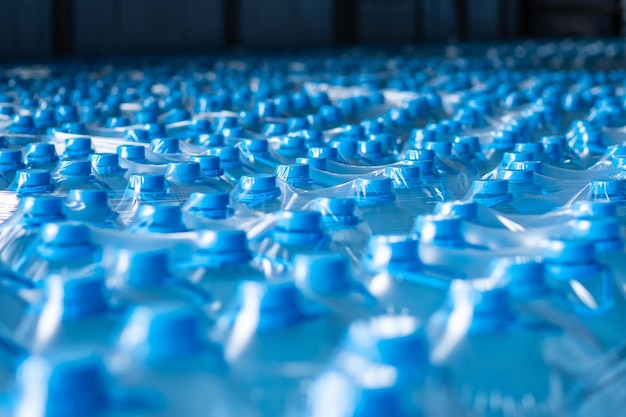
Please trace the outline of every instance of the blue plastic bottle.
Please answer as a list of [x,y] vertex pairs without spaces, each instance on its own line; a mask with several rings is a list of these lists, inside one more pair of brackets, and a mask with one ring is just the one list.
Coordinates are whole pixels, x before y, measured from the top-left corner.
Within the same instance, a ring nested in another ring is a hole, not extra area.
[[197,156],[193,156],[188,160],[199,163],[200,169],[214,187],[223,191],[232,191],[232,186],[226,179],[224,175],[224,171],[221,167],[220,157],[208,155],[201,155]]
[[220,161],[221,166],[224,171],[226,178],[233,184],[237,183],[241,177],[250,173],[250,170],[244,169],[243,165],[240,158],[240,152],[238,148],[224,147],[217,147],[209,149],[208,154],[211,155],[218,156]]
[[69,138],[65,140],[65,149],[60,159],[71,161],[72,160],[82,160],[87,159],[90,154],[93,153],[93,150],[91,138],[87,137],[77,137],[75,138]]
[[401,206],[409,215],[414,216],[421,214],[428,214],[432,212],[434,204],[443,198],[439,190],[429,186],[421,180],[419,167],[410,165],[404,166],[395,165],[385,168],[385,175],[392,180],[395,191],[398,201]]
[[201,172],[200,163],[191,161],[189,162],[183,162],[169,163],[164,174],[169,188],[170,193],[178,195],[185,200],[191,192],[201,192],[224,191],[215,184]]
[[19,196],[34,194],[41,194],[48,193],[54,190],[54,188],[51,182],[51,176],[49,171],[44,169],[26,169],[22,170],[17,170],[14,181],[9,186],[7,190],[12,191]]
[[140,205],[136,215],[125,228],[133,233],[181,233],[189,230],[183,222],[181,206],[177,204],[166,203],[160,204],[144,204]]

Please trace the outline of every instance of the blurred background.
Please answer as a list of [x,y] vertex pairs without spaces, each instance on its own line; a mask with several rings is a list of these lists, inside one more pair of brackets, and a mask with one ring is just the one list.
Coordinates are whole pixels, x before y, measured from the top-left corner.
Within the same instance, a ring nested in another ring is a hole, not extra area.
[[532,37],[575,36],[617,36],[623,31],[626,0],[0,0],[0,59],[39,58],[74,55],[197,52],[223,47],[275,48],[311,46],[316,47],[368,43],[411,43],[462,40],[493,40]]

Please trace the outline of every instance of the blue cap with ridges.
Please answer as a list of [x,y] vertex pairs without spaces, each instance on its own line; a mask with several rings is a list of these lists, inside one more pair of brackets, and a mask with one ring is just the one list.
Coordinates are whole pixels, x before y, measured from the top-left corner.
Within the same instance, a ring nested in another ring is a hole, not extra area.
[[0,172],[14,171],[19,169],[23,169],[25,166],[22,160],[22,152],[19,150],[0,150]]
[[410,236],[400,235],[374,235],[369,238],[367,245],[367,250],[363,262],[367,269],[373,272],[379,272],[383,270],[396,271],[405,271],[414,272],[420,270],[420,262],[418,258],[418,243],[416,239]]
[[20,195],[38,193],[50,191],[53,189],[51,182],[51,176],[49,171],[44,169],[25,169],[17,171],[15,178],[12,184],[10,185],[9,190],[13,191]]
[[89,154],[93,153],[91,138],[87,137],[80,137],[76,138],[69,138],[65,139],[65,150],[63,154],[64,158],[72,159],[87,158]]
[[41,242],[37,248],[37,252],[40,257],[49,260],[67,261],[73,259],[78,259],[89,256],[94,256],[96,249],[91,240],[91,233],[88,227],[84,223],[66,221],[68,222],[47,223],[42,229],[40,234]]
[[118,154],[114,153],[94,153],[89,156],[89,159],[93,168],[97,174],[103,175],[120,173],[119,172],[123,170],[119,164],[119,158]]
[[179,140],[175,138],[165,137],[158,137],[151,140],[151,149],[154,153],[161,154],[175,154],[180,153]]
[[321,217],[319,212],[311,211],[284,211],[279,214],[272,232],[273,239],[280,243],[289,244],[320,244],[324,238],[323,233],[320,227],[320,223]]
[[139,206],[138,215],[138,219],[141,219],[144,226],[140,225],[138,229],[143,229],[149,232],[156,233],[177,233],[184,232],[188,230],[182,220],[182,215],[181,206],[174,204],[146,205],[148,204]]
[[309,174],[309,166],[305,164],[291,164],[287,165],[278,165],[275,170],[275,177],[295,186],[307,184],[311,182]]
[[446,216],[453,216],[458,217],[462,220],[472,220],[477,217],[478,207],[477,203],[472,201],[450,201],[448,202],[438,202],[435,206],[433,213]]
[[297,255],[294,261],[294,278],[297,283],[305,286],[313,292],[326,296],[342,295],[354,289],[355,285],[350,269],[350,264],[347,258],[341,255],[335,254],[321,254],[317,255]]
[[191,161],[199,164],[201,170],[206,176],[211,177],[217,177],[222,175],[223,173],[221,166],[219,157],[212,155],[198,155],[190,157],[189,161]]
[[165,179],[163,174],[145,174],[134,174],[130,176],[126,191],[135,194],[139,194],[146,193],[151,194],[155,193],[160,194],[165,192]]
[[512,162],[517,161],[533,161],[533,154],[530,152],[518,152],[520,151],[512,152],[510,151],[503,154],[502,159],[501,166],[507,168]]
[[374,204],[378,202],[390,202],[395,200],[395,195],[391,179],[387,178],[357,178],[355,181],[355,199],[358,204]]
[[121,158],[126,159],[130,161],[138,161],[145,160],[145,147],[137,145],[121,145],[117,147],[117,155]]
[[228,193],[210,193],[192,192],[189,196],[183,207],[183,210],[205,218],[214,219],[223,219],[228,217],[228,207],[230,197]]
[[248,247],[248,242],[245,232],[241,230],[233,229],[231,230],[206,230],[199,232],[197,243],[197,255],[207,259],[207,263],[211,266],[234,265],[239,265],[248,262],[252,259],[252,255]]
[[58,360],[49,359],[39,356],[28,356],[19,366],[16,373],[16,379],[18,390],[16,409],[30,410],[34,407],[41,411],[37,414],[44,416],[54,416],[75,417],[98,414],[110,408],[110,395],[107,391],[107,381],[105,367],[100,358],[92,356]]
[[338,154],[337,149],[330,147],[311,147],[308,152],[308,156],[312,158],[323,158],[329,160],[335,160],[338,158]]

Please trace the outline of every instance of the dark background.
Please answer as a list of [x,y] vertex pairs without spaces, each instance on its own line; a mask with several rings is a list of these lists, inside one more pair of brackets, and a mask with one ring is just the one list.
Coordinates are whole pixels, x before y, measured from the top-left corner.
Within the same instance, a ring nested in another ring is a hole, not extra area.
[[0,59],[39,58],[72,55],[154,53],[169,52],[194,52],[234,46],[278,48],[308,46],[322,47],[342,44],[425,42],[460,40],[484,40],[563,36],[614,36],[620,34],[623,22],[622,0],[85,0],[0,0]]

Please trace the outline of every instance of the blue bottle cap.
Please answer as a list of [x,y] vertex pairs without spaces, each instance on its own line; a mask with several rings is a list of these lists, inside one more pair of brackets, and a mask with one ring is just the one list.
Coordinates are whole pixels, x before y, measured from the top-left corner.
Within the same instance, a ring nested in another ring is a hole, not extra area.
[[149,143],[151,139],[150,133],[148,131],[140,129],[128,129],[125,133],[125,138],[130,141],[144,143]]
[[253,174],[251,175],[243,175],[240,179],[239,183],[242,190],[247,192],[260,193],[272,192],[277,190],[276,182],[276,178],[274,175],[264,174]]
[[478,207],[477,203],[472,201],[452,201],[448,202],[439,202],[435,205],[434,214],[437,214],[445,216],[454,216],[467,221],[471,220],[476,219],[477,215]]
[[148,132],[150,139],[166,137],[166,129],[164,124],[160,123],[152,123],[144,126],[144,130]]
[[[349,327],[346,338],[345,347],[348,351],[363,357],[372,362],[390,366],[401,372],[412,373],[422,373],[428,366],[428,345],[424,328],[416,317],[405,315],[383,315],[352,323]],[[413,378],[420,378],[414,374]]]
[[36,227],[49,222],[65,220],[65,215],[63,211],[63,201],[62,197],[50,196],[25,196],[20,201],[20,208],[24,216],[24,221],[27,227]]
[[531,300],[551,292],[551,289],[546,282],[544,276],[544,268],[541,262],[531,258],[518,257],[510,260],[503,261],[499,266],[502,270],[502,276],[506,281],[506,287],[514,298],[519,299],[527,299]]
[[508,181],[501,179],[494,179],[490,180],[473,180],[471,189],[474,195],[487,196],[494,196],[492,197],[502,196],[508,194]]
[[95,316],[103,313],[108,310],[108,305],[106,297],[106,291],[104,271],[99,269],[89,276],[68,277],[50,277],[44,281],[44,296],[47,304],[61,304],[62,308],[62,314],[64,319],[74,319]]
[[554,239],[548,243],[543,252],[544,259],[550,262],[558,264],[578,264],[591,263],[595,262],[593,242],[585,240],[559,239]]
[[305,141],[305,144],[308,148],[316,146],[322,146],[324,138],[323,136],[323,132],[320,130],[307,129],[299,132],[297,136],[301,138]]
[[448,142],[422,142],[423,147],[428,150],[432,150],[437,156],[444,157],[451,155],[452,149],[452,143]]
[[412,188],[421,186],[420,179],[420,170],[418,166],[408,165],[401,166],[397,165],[395,166],[390,166],[385,169],[385,176],[391,179],[395,188]]
[[420,241],[434,244],[439,246],[454,247],[463,247],[464,241],[461,232],[462,223],[460,218],[455,216],[433,215],[418,215],[415,220],[414,231],[419,235]]
[[241,166],[240,157],[240,152],[238,148],[224,147],[215,147],[208,150],[208,155],[214,155],[219,157],[222,168],[227,170],[233,168],[237,168]]
[[238,121],[237,117],[231,116],[221,116],[216,119],[216,132],[218,132],[225,128],[233,128],[238,127]]
[[188,231],[182,219],[182,215],[181,206],[177,204],[164,204],[154,205],[144,204],[139,206],[138,214],[138,218],[142,220],[138,228],[154,233],[179,233]]
[[244,231],[234,229],[232,230],[206,230],[199,232],[197,243],[197,248],[198,254],[206,260],[207,266],[240,265],[249,262],[252,258],[252,254],[248,247],[248,241]]
[[279,145],[279,153],[284,156],[289,156],[306,155],[307,151],[307,147],[304,138],[300,136],[288,136],[281,139]]
[[93,168],[97,174],[103,175],[119,173],[122,169],[119,164],[119,158],[118,154],[114,153],[96,153],[90,155],[89,159]]
[[42,243],[37,248],[37,252],[40,257],[49,260],[65,261],[73,259],[78,259],[95,254],[96,248],[91,241],[91,233],[88,227],[84,223],[66,221],[68,222],[49,223],[43,226],[40,234]]
[[256,112],[261,118],[276,117],[277,113],[274,103],[267,101],[260,101],[255,104],[255,108]]
[[124,278],[124,283],[131,287],[139,287],[158,286],[162,285],[170,278],[168,254],[167,250],[161,250],[142,252],[135,252],[128,250],[121,250],[118,256],[118,271]]
[[62,161],[58,163],[54,171],[55,175],[62,176],[90,176],[92,172],[92,167],[90,162],[86,160],[71,160],[69,161]]
[[163,137],[159,137],[151,140],[151,149],[154,153],[161,154],[175,154],[180,153],[179,140],[175,138]]
[[405,156],[405,160],[416,161],[433,161],[435,158],[435,152],[431,149],[411,149],[406,152]]
[[256,127],[260,125],[261,124],[261,120],[258,114],[255,113],[251,111],[241,111],[239,114],[239,120],[243,126],[248,127]]
[[145,160],[145,147],[137,145],[121,145],[117,147],[117,153],[119,157],[131,161],[141,161]]
[[357,178],[355,181],[355,193],[354,193],[357,204],[362,205],[375,204],[379,202],[391,202],[395,200],[395,195],[391,179],[387,178]]
[[85,137],[80,137],[76,138],[67,138],[65,141],[65,146],[64,157],[73,159],[86,158],[93,152],[91,138]]
[[280,212],[272,232],[273,239],[279,243],[299,245],[300,244],[318,244],[322,243],[324,237],[320,225],[321,216],[319,212],[311,211],[284,211]]
[[211,133],[207,134],[205,133],[197,136],[196,143],[201,146],[206,147],[213,147],[224,146],[224,136],[219,133]]
[[539,161],[543,159],[543,153],[544,149],[542,144],[537,142],[527,142],[523,143],[516,143],[514,150],[520,153],[525,153],[530,152],[533,156],[530,160],[535,160]]
[[354,200],[350,198],[319,198],[317,202],[316,209],[321,214],[323,223],[327,226],[333,227],[340,226],[353,226],[359,223],[359,219],[355,214],[355,209],[356,205]]
[[84,189],[73,189],[68,192],[66,200],[69,204],[75,206],[80,204],[85,207],[109,208],[108,194],[106,190]]
[[54,115],[54,111],[50,109],[40,109],[35,112],[35,125],[39,127],[46,127],[53,126],[56,124]]
[[613,217],[608,217],[606,218],[582,219],[576,219],[571,222],[573,230],[574,237],[591,241],[595,243],[606,243],[603,247],[605,249],[612,249],[607,245],[610,241],[614,243],[612,246],[617,250],[621,250],[624,245],[620,233],[620,225],[617,219]]
[[28,115],[18,115],[20,114],[12,116],[11,123],[8,128],[10,133],[19,134],[26,134],[33,133],[35,126],[34,120],[32,116]]
[[210,193],[193,192],[189,196],[183,207],[183,210],[190,212],[201,217],[212,219],[223,219],[228,217],[228,207],[230,197],[228,193]]
[[533,161],[533,154],[530,152],[513,152],[509,151],[504,153],[502,159],[501,166],[505,167],[505,168],[509,167],[512,162],[517,161]]
[[164,175],[158,174],[134,174],[129,177],[128,186],[126,191],[130,191],[137,194],[144,193],[161,193],[165,192],[165,180]]
[[177,108],[171,110],[166,114],[164,116],[163,121],[162,119],[163,124],[167,125],[182,122],[191,119],[191,115],[190,112],[184,109]]
[[326,170],[327,166],[327,160],[323,158],[304,158],[300,157],[295,160],[296,164],[304,164],[317,169],[322,170]]
[[19,365],[16,375],[18,390],[17,408],[31,411],[35,406],[41,416],[52,416],[77,417],[97,414],[110,408],[110,396],[107,391],[105,367],[101,360],[95,356],[83,357],[71,359],[46,359],[40,356],[29,356]]
[[266,123],[263,128],[263,134],[266,136],[277,136],[284,135],[288,133],[288,129],[286,124],[280,123]]
[[19,150],[0,150],[0,172],[14,171],[25,167],[22,161],[22,152]]
[[383,148],[381,143],[376,141],[366,140],[358,141],[358,150],[360,154],[366,157],[370,158],[375,159],[383,157]]
[[506,150],[513,149],[517,140],[517,136],[516,132],[512,130],[505,129],[499,131],[494,135],[493,140],[489,146],[490,148],[498,150]]
[[565,138],[562,136],[545,136],[541,138],[541,143],[543,144],[545,153],[553,155],[560,154],[565,147]]
[[620,156],[621,157],[616,157],[614,156],[612,160],[612,167],[615,168],[623,170],[626,169],[626,157]]
[[[117,128],[129,126],[131,123],[130,119],[127,117],[108,117],[105,123],[105,127],[110,128]],[[146,122],[139,122],[142,123],[148,123]]]
[[74,106],[66,105],[59,105],[55,107],[55,117],[58,123],[75,122],[78,120],[78,115],[77,110]]
[[312,158],[322,158],[333,161],[337,160],[338,156],[337,149],[330,147],[311,147],[308,152],[308,156]]
[[222,175],[223,173],[221,166],[219,157],[211,155],[199,155],[190,157],[189,161],[194,162],[199,164],[200,169],[206,176],[211,177],[217,177]]
[[245,281],[240,283],[237,289],[237,303],[239,310],[235,313],[246,312],[246,317],[234,317],[234,320],[249,320],[249,314],[254,312],[257,318],[256,327],[257,331],[263,331],[294,326],[317,316],[312,312],[308,312],[304,305],[301,294],[293,281],[275,281]]
[[466,144],[468,147],[468,153],[475,153],[480,152],[481,149],[480,144],[479,138],[476,136],[457,136],[454,141],[459,144]]
[[416,239],[410,236],[400,235],[374,235],[369,238],[367,245],[367,250],[363,261],[367,269],[373,272],[385,270],[394,271],[418,271],[420,268],[420,262],[418,258],[418,243]]
[[146,362],[148,365],[161,363],[166,360],[183,358],[204,351],[209,347],[221,358],[221,353],[217,348],[212,346],[204,334],[205,330],[197,311],[190,306],[169,303],[149,306],[137,306],[130,313],[118,341],[118,346],[122,351],[129,352],[134,359]]
[[349,292],[355,288],[355,282],[353,281],[349,262],[347,258],[341,255],[333,254],[322,254],[318,255],[297,255],[294,261],[294,280],[301,285],[305,286],[315,293],[325,296],[343,295]]
[[288,183],[297,187],[298,186],[309,184],[311,181],[309,174],[309,166],[304,164],[291,164],[287,165],[278,165],[275,170],[275,174],[276,178],[280,179]]
[[515,314],[512,308],[512,301],[509,290],[505,288],[495,288],[481,291],[471,287],[471,285],[465,282],[459,282],[451,287],[450,299],[453,309],[458,307],[466,309],[469,302],[473,306],[473,310],[471,314],[471,322],[467,332],[471,334],[498,331],[505,329],[510,326],[515,319]]
[[353,141],[345,140],[334,140],[330,142],[330,146],[336,149],[340,156],[344,158],[352,158],[356,156],[357,150],[357,142]]
[[240,146],[243,151],[247,151],[253,154],[263,154],[268,152],[269,148],[268,141],[265,139],[245,139],[240,142]]
[[188,161],[186,162],[171,162],[167,164],[165,172],[165,178],[175,178],[181,181],[193,181],[200,178],[200,163],[192,161]]
[[52,190],[50,171],[43,169],[23,169],[16,172],[15,178],[9,189],[12,191],[16,192],[20,195],[44,192]]
[[358,125],[355,125],[347,124],[343,126],[342,125],[343,135],[343,136],[347,136],[353,138],[360,138],[364,137],[364,130],[362,126]]
[[[532,183],[534,178],[534,173],[532,170],[508,169],[502,169],[497,172],[497,178],[500,179],[509,181],[511,183]],[[522,167],[520,168],[525,168],[525,165],[515,165],[515,168]],[[513,168],[513,166],[510,167]]]
[[621,202],[626,200],[626,183],[622,180],[592,180],[590,184],[589,199],[593,201],[610,201]]
[[306,118],[302,117],[290,117],[287,121],[287,127],[289,132],[294,132],[304,130],[309,128],[309,124]]
[[580,200],[582,201],[577,201],[572,204],[572,209],[576,217],[581,218],[610,217],[617,217],[617,203],[610,201],[590,201]]

